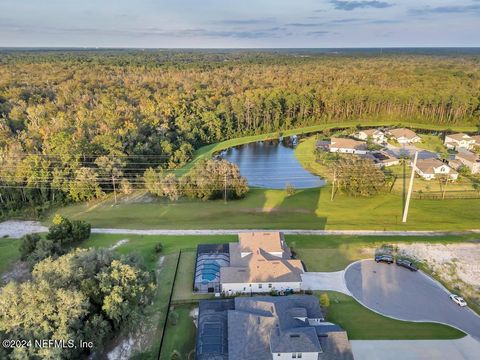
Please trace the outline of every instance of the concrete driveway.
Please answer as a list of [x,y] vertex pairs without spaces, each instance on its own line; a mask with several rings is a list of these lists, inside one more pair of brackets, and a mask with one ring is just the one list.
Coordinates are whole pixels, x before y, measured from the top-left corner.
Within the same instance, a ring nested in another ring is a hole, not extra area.
[[302,284],[301,286],[302,290],[325,290],[336,291],[344,293],[350,295],[345,283],[344,271],[340,271],[336,272],[306,272],[302,274]]
[[460,329],[480,341],[480,317],[467,307],[460,307],[449,299],[449,294],[443,286],[420,271],[413,272],[393,264],[377,263],[371,259],[351,264],[345,271],[346,286],[354,298],[368,308],[385,315],[402,320],[428,322],[440,322]]
[[452,360],[476,360],[480,359],[480,343],[471,337],[467,336],[457,340],[351,340],[352,349],[355,360]]

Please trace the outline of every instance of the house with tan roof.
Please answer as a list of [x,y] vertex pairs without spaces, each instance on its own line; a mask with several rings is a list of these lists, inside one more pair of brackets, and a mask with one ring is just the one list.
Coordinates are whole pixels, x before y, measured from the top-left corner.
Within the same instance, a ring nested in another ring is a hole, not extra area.
[[399,144],[407,144],[416,143],[421,141],[421,138],[413,131],[409,129],[405,128],[396,128],[398,129],[393,129],[389,131],[389,135],[395,139]]
[[376,129],[368,129],[364,130],[361,130],[354,134],[354,137],[360,140],[366,141],[370,139],[374,142],[380,144],[384,142],[385,140],[385,135],[383,131]]
[[329,151],[333,153],[338,153],[359,154],[366,154],[368,151],[366,142],[347,138],[331,138],[330,142],[328,146]]
[[[454,180],[458,179],[458,172],[453,169],[449,166],[443,162],[437,159],[426,159],[424,160],[418,160],[415,169],[416,173],[426,180],[431,180],[439,177],[440,176],[448,176],[449,179]],[[413,161],[410,165],[413,166]]]
[[220,277],[221,291],[227,294],[244,293],[263,293],[275,290],[279,291],[290,289],[296,291],[300,290],[302,280],[301,275],[304,271],[303,265],[300,260],[293,259],[289,248],[280,232],[250,232],[250,233],[239,233],[239,243],[229,243],[229,265],[220,268]]
[[459,151],[455,156],[455,160],[460,162],[465,166],[469,168],[472,174],[476,174],[480,173],[480,157],[479,155],[469,151],[465,150],[461,151]]
[[446,134],[444,143],[447,148],[452,149],[470,149],[475,145],[476,139],[464,133],[458,133],[454,134],[447,135]]

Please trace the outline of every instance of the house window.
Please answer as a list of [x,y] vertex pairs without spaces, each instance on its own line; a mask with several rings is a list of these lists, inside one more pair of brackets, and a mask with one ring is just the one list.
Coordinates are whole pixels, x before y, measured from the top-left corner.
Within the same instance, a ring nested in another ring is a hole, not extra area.
[[272,284],[268,284],[268,288],[272,288]]
[[246,287],[244,287],[243,290],[246,291]]
[[296,353],[292,353],[292,358],[297,358]]
[[262,284],[258,284],[258,288],[261,289],[262,288]]
[[302,358],[302,353],[298,353],[297,356],[297,358]]

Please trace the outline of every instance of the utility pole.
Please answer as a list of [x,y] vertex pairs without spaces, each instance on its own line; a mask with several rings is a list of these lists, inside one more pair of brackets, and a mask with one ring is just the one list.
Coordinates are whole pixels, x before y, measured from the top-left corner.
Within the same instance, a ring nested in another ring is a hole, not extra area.
[[334,192],[336,177],[336,168],[334,168],[334,175],[332,185],[331,200],[332,202],[334,197]]
[[412,165],[412,169],[410,181],[408,191],[407,197],[404,210],[402,222],[405,223],[407,222],[407,218],[408,214],[409,206],[410,201],[413,188],[413,184],[416,167],[416,165],[418,157],[418,151],[415,152],[414,160]]
[[226,205],[227,201],[227,175],[225,172],[224,177],[224,202]]
[[445,175],[445,184],[443,188],[442,196],[442,200],[446,199],[445,198],[446,189],[448,182],[449,175],[447,175],[449,174]]

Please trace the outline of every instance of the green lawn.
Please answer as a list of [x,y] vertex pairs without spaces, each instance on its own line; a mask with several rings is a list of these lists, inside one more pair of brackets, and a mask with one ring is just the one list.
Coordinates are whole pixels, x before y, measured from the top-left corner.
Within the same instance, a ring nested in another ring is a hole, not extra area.
[[[177,305],[170,311],[169,318],[166,329],[165,337],[160,358],[162,360],[169,360],[174,350],[178,351],[181,355],[181,359],[189,360],[193,360],[194,356],[196,333],[196,329],[191,316],[190,313],[194,306],[190,305]],[[177,324],[173,325],[170,318],[172,317],[172,312],[176,312],[179,315]]]
[[395,320],[378,314],[365,308],[351,297],[337,292],[328,292],[330,299],[330,306],[328,309],[327,320],[335,323],[346,329],[350,340],[371,340],[376,339],[380,340],[395,339],[416,340],[439,339],[457,339],[466,335],[463,332],[445,325],[433,323],[418,323]]
[[15,262],[20,258],[19,247],[20,243],[18,239],[6,238],[0,238],[0,274],[1,274],[10,268],[14,262]]
[[448,151],[447,150],[443,143],[443,142],[439,136],[435,135],[428,135],[420,134],[419,136],[421,137],[422,141],[418,143],[415,144],[416,147],[430,151],[439,153]]
[[252,189],[244,199],[229,202],[217,201],[183,200],[173,203],[163,200],[147,203],[123,203],[113,207],[111,200],[96,204],[79,204],[57,209],[43,222],[49,224],[55,211],[73,219],[81,219],[90,222],[93,227],[111,227],[137,229],[161,228],[174,229],[234,229],[238,228],[289,229],[348,229],[403,230],[461,230],[478,228],[478,215],[480,211],[480,199],[412,200],[407,224],[401,223],[402,209],[402,198],[400,194],[383,194],[368,198],[352,197],[342,194],[337,194],[334,201],[330,201],[330,186],[320,188],[298,190],[294,196],[287,197],[283,190]]
[[144,318],[146,322],[155,324],[151,327],[155,330],[149,336],[149,347],[148,344],[144,352],[137,354],[134,358],[138,360],[157,360],[159,351],[160,343],[168,310],[168,303],[174,279],[173,280],[178,254],[171,254],[165,256],[159,271],[157,271],[157,288],[153,304],[146,308],[146,314]]
[[308,271],[321,272],[339,271],[345,269],[347,265],[357,260],[372,257],[375,249],[383,245],[387,244],[410,243],[417,242],[440,243],[445,244],[450,243],[474,241],[478,239],[478,235],[472,234],[470,235],[454,235],[434,237],[408,236],[395,236],[391,237],[379,236],[344,236],[330,235],[326,236],[302,235],[286,235],[286,240],[289,245],[306,266]]
[[194,302],[199,300],[204,299],[212,298],[213,294],[193,294],[193,284],[194,270],[196,258],[196,252],[190,251],[182,251],[180,262],[175,282],[174,292],[173,293],[172,302],[179,301],[190,301]]

